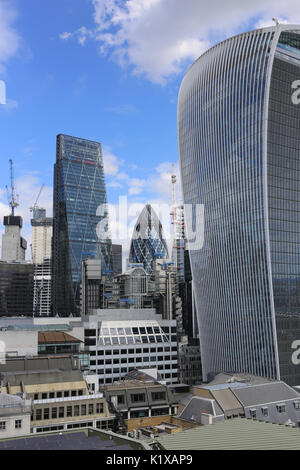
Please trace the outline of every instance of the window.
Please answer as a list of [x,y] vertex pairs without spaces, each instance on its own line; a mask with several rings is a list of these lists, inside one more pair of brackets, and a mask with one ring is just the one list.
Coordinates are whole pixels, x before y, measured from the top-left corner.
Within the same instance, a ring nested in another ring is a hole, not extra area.
[[125,399],[124,395],[118,395],[117,398],[117,403],[119,404],[123,404],[125,403]]
[[145,394],[132,394],[131,397],[132,402],[144,402],[145,400]]
[[96,336],[96,329],[86,329],[85,332],[85,336]]
[[50,412],[49,408],[45,408],[44,410],[44,414],[43,418],[44,420],[48,420],[50,417]]
[[53,392],[49,393],[49,397],[50,399],[54,399],[55,398],[55,394],[56,393]]
[[62,398],[62,392],[57,392],[56,395],[57,398]]
[[22,427],[22,420],[16,420],[15,423],[15,429],[21,429]]
[[81,405],[81,414],[82,416],[86,415],[86,405]]
[[47,399],[47,393],[42,393],[42,400]]
[[38,400],[39,398],[39,394],[37,393],[35,394],[34,395],[34,400]]
[[6,422],[4,421],[0,421],[0,430],[6,430]]
[[263,417],[264,416],[268,416],[268,408],[265,407],[261,409]]
[[276,406],[278,413],[285,413],[286,409],[286,408],[285,404],[280,404]]
[[42,409],[37,409],[36,412],[36,419],[37,421],[42,419]]
[[256,418],[256,411],[257,410],[253,409],[251,410],[250,411],[250,417],[252,418]]
[[63,418],[64,416],[64,407],[59,407],[59,418]]
[[89,404],[88,407],[88,414],[90,415],[94,414],[94,406],[93,404]]
[[97,403],[96,406],[96,413],[103,413],[104,411],[104,407],[103,403]]
[[56,419],[57,417],[57,408],[52,408],[52,419]]
[[67,417],[71,417],[72,415],[72,406],[67,406]]
[[297,411],[298,410],[300,409],[300,402],[294,402],[294,407]]
[[161,392],[152,392],[152,399],[153,401],[160,400],[165,400],[166,398],[166,393],[163,391],[159,391]]

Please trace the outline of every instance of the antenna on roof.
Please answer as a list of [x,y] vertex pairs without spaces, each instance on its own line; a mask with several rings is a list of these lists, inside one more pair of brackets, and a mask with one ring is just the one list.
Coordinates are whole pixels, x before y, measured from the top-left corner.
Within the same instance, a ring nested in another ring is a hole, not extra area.
[[272,20],[276,25],[277,27],[279,24],[279,20],[276,18],[272,18]]

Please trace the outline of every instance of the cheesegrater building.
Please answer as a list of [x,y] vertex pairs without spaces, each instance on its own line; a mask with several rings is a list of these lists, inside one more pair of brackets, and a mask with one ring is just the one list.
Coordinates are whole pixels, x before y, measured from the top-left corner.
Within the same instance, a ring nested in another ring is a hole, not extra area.
[[191,205],[193,217],[186,221],[189,239],[200,223],[195,218],[197,204],[204,205],[204,239],[202,248],[190,246],[191,268],[194,282],[204,381],[220,371],[244,372],[286,381],[290,385],[300,385],[300,216],[300,25],[280,25],[248,32],[226,40],[206,52],[193,64],[184,77],[179,94],[178,111],[178,127],[181,177],[185,205]]
[[112,275],[112,254],[108,228],[107,201],[101,144],[97,142],[60,134],[57,138],[57,153],[54,174],[54,215],[53,238],[53,313],[63,316],[80,313],[80,303],[82,276],[82,261],[87,258],[100,259],[102,274]]

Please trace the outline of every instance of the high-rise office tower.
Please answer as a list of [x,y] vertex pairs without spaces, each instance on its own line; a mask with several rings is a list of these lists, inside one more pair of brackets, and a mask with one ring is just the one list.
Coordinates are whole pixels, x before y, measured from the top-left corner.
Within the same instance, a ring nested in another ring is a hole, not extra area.
[[33,218],[31,219],[32,231],[32,261],[34,265],[34,291],[33,314],[35,316],[50,316],[52,312],[52,245],[53,219],[46,216],[46,210],[41,208],[36,207],[33,212]]
[[7,262],[16,261],[24,261],[25,259],[27,244],[26,240],[21,236],[21,232],[23,221],[22,217],[20,216],[9,215],[4,217],[5,232],[2,236],[2,260]]
[[[300,384],[299,346],[300,342],[300,113],[300,26],[278,24],[274,27],[259,29],[225,40],[202,55],[190,68],[183,80],[179,94],[178,117],[180,160],[184,202],[192,208],[193,217],[187,218],[188,238],[204,230],[203,243],[189,245],[198,319],[204,381],[219,371],[246,372],[283,380],[292,385]],[[204,205],[204,222],[196,219],[198,205]]]
[[0,316],[8,317],[9,316],[22,316],[33,317],[33,288],[34,284],[33,280],[34,276],[34,268],[32,263],[24,261],[12,261],[8,262],[4,261],[0,261]]
[[114,276],[122,273],[122,245],[120,245],[112,244],[112,258],[113,270]]
[[157,215],[151,205],[146,205],[139,217],[134,228],[131,243],[129,257],[129,263],[142,263],[148,275],[152,275],[153,265],[153,261],[158,258],[168,258],[168,250],[166,241],[164,237],[162,225]]
[[80,301],[82,261],[87,258],[101,259],[102,273],[112,274],[112,265],[111,242],[108,229],[107,198],[104,176],[102,152],[100,143],[60,134],[57,138],[57,151],[54,175],[54,223],[53,246],[53,295],[54,313],[59,315],[80,314]]

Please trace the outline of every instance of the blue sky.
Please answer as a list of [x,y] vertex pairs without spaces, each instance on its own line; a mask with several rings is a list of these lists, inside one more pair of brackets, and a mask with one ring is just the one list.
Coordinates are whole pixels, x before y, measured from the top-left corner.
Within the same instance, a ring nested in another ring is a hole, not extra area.
[[250,5],[236,0],[228,0],[224,9],[224,2],[213,0],[209,3],[199,0],[0,0],[0,79],[6,83],[6,104],[0,104],[0,150],[1,160],[0,187],[0,218],[7,212],[7,200],[4,188],[9,182],[9,158],[14,160],[16,184],[20,199],[20,211],[26,222],[24,233],[30,243],[29,207],[35,200],[41,185],[45,185],[39,202],[51,213],[52,200],[53,166],[55,159],[55,137],[59,132],[102,142],[105,161],[107,190],[109,203],[117,204],[119,195],[127,195],[130,203],[171,202],[170,172],[172,163],[178,163],[176,106],[178,90],[185,71],[194,60],[211,45],[233,34],[270,23],[273,16],[294,22],[300,21],[300,6],[298,1],[287,0],[284,5],[278,0],[253,0]]

